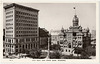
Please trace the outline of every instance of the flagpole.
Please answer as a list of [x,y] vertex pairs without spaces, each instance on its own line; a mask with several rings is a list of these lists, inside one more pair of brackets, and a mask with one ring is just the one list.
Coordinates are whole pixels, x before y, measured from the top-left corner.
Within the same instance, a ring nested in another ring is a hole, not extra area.
[[76,14],[76,7],[73,7],[73,8],[75,11],[75,16]]

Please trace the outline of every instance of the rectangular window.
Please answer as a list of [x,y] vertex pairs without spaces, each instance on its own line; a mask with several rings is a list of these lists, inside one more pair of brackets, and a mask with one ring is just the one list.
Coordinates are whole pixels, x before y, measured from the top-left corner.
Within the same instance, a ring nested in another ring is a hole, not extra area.
[[7,23],[6,26],[13,25],[13,23]]
[[70,53],[70,50],[69,51]]
[[18,49],[16,49],[16,52],[18,52]]
[[73,33],[73,36],[76,36],[76,33]]
[[13,29],[13,27],[6,27],[6,29]]
[[16,45],[16,48],[18,48],[18,45]]
[[7,20],[6,21],[6,22],[13,21],[13,19],[9,19]]
[[26,45],[26,50],[27,48],[27,43]]
[[24,50],[24,46],[23,44],[23,48]]
[[13,49],[13,46],[12,47]]
[[12,11],[8,11],[10,12],[6,12],[6,15],[14,12]]
[[30,41],[30,38],[27,38],[26,40],[27,42]]
[[32,48],[32,43],[31,45],[31,50]]
[[6,37],[13,37],[13,35],[6,35]]
[[8,15],[10,16],[6,16],[6,18],[10,18],[14,16],[12,15]]
[[6,33],[13,33],[13,31],[6,31]]
[[7,38],[6,41],[7,43]]
[[8,42],[11,42],[10,38],[9,40],[8,38]]
[[18,43],[18,39],[16,39],[16,43]]
[[66,51],[67,53],[67,48]]

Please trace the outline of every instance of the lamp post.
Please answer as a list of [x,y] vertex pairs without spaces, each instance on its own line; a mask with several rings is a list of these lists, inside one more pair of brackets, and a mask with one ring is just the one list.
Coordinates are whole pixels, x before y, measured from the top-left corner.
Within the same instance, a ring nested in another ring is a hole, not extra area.
[[49,44],[50,46],[49,41],[50,38],[48,36],[48,51],[46,59],[51,59],[49,57],[50,51]]
[[44,59],[50,59],[49,55],[50,53],[50,35],[49,33],[48,40],[48,48],[47,57]]

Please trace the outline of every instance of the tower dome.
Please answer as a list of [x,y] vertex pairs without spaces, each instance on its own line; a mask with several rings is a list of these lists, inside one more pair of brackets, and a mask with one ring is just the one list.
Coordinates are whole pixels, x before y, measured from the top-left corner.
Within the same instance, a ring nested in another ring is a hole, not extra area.
[[77,15],[74,15],[73,22],[73,26],[78,26],[79,19],[78,19]]

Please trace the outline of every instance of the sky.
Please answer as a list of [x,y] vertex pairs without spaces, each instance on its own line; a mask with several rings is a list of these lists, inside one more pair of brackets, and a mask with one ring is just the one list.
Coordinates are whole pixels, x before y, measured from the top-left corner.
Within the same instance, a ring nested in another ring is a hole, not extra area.
[[71,25],[72,27],[72,21],[75,13],[75,9],[74,11],[73,7],[76,7],[76,13],[79,19],[79,25],[80,25],[84,28],[85,28],[89,27],[91,31],[92,30],[96,30],[96,4],[94,3],[16,3],[18,4],[33,8],[38,9],[39,11],[39,16],[38,21],[39,19],[38,23],[39,21],[39,27],[47,29],[48,31],[53,30],[60,30],[63,26],[63,28],[68,29]]

